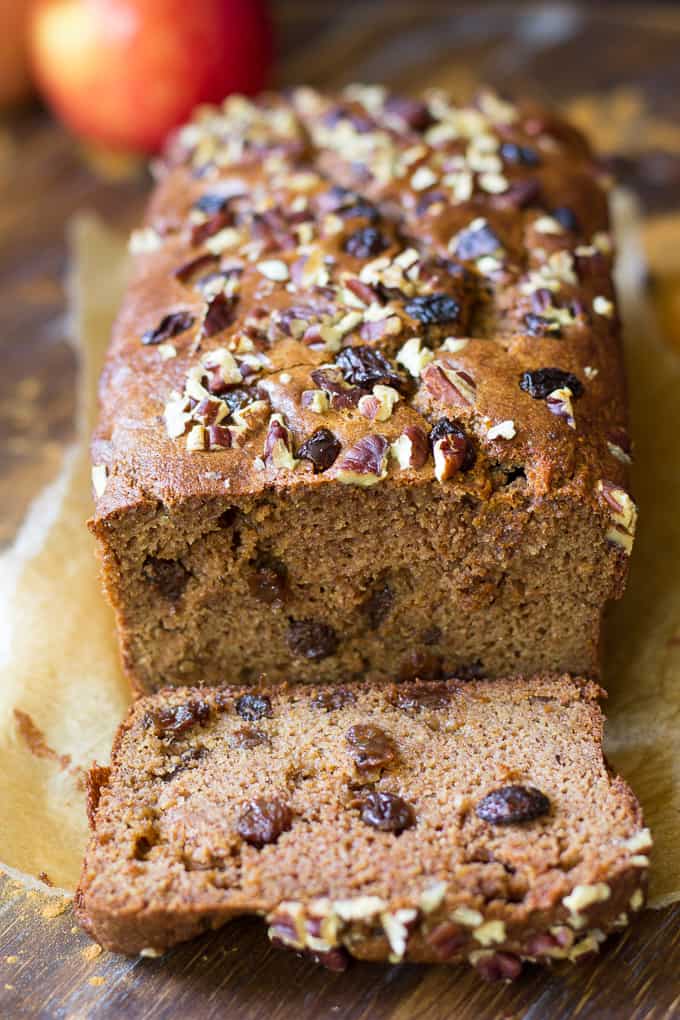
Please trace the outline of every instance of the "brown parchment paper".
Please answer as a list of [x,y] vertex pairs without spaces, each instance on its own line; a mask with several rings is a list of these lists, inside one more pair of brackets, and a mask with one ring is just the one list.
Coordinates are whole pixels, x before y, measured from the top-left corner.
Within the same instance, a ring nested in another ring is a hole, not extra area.
[[[118,666],[112,617],[101,596],[92,540],[83,524],[91,511],[88,439],[95,413],[95,385],[112,320],[124,285],[126,257],[123,241],[93,218],[81,218],[73,228],[74,258],[72,296],[74,336],[82,353],[79,440],[67,457],[60,477],[35,503],[13,548],[0,559],[0,813],[0,862],[30,880],[44,872],[55,885],[71,891],[76,881],[87,834],[82,771],[95,759],[106,762],[114,732],[130,698]],[[663,346],[643,292],[644,262],[638,247],[635,211],[630,199],[619,197],[616,214],[621,252],[619,280],[627,329],[627,350],[636,447],[635,488],[641,519],[628,593],[608,619],[606,681],[609,688],[607,750],[614,766],[622,772],[638,794],[655,837],[651,897],[657,907],[680,898],[680,579],[680,357]]]

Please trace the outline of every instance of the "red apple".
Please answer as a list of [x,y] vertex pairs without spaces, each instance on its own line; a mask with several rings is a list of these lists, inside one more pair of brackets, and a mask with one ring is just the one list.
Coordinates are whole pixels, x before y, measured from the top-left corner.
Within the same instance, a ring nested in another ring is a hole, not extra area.
[[32,14],[31,35],[32,60],[39,85],[51,105],[76,134],[114,149],[156,152],[171,129],[184,121],[199,102],[217,102],[232,91],[254,94],[264,86],[271,60],[272,38],[266,3],[256,0],[37,0]]

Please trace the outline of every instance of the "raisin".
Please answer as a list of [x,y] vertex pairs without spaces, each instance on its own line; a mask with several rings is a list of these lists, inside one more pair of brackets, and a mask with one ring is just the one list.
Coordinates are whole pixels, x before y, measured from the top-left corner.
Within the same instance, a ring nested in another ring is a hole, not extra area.
[[270,698],[265,695],[253,694],[244,694],[237,699],[235,703],[236,712],[245,720],[249,722],[257,721],[265,717],[272,717],[273,713]]
[[299,459],[309,460],[313,466],[314,473],[320,473],[331,467],[341,450],[341,443],[331,431],[325,428],[321,428],[313,433],[308,439],[304,441],[295,455]]
[[240,836],[249,844],[259,849],[266,845],[275,843],[280,835],[291,828],[292,822],[292,813],[287,804],[276,798],[255,798],[246,803],[238,819],[237,830]]
[[340,709],[349,704],[354,704],[356,700],[354,693],[348,689],[340,687],[334,688],[319,692],[312,700],[313,707],[329,712]]
[[342,247],[345,252],[357,258],[365,259],[379,254],[389,247],[389,242],[382,232],[371,226],[367,226],[356,231],[349,236]]
[[169,771],[162,774],[160,778],[164,781],[169,781],[190,766],[204,759],[208,753],[207,749],[202,746],[197,748],[189,748],[181,753],[179,763]]
[[550,803],[547,797],[539,790],[533,787],[527,787],[516,785],[510,785],[493,791],[483,798],[476,808],[477,816],[488,823],[498,825],[514,824],[530,821],[548,813],[550,809]]
[[414,297],[405,304],[405,312],[411,317],[427,325],[457,322],[460,312],[460,305],[454,298],[444,293],[433,293],[435,294]]
[[384,107],[385,112],[389,114],[395,119],[401,122],[402,126],[417,132],[422,132],[432,125],[435,121],[427,105],[423,102],[409,97],[395,96],[389,96],[385,102]]
[[500,240],[489,225],[485,222],[476,229],[469,229],[462,231],[458,236],[455,251],[456,256],[463,260],[474,260],[482,256],[494,254],[501,247]]
[[337,215],[344,219],[350,219],[361,218],[369,220],[370,223],[378,223],[382,218],[381,214],[377,207],[364,199],[362,200],[342,208],[337,211]]
[[524,322],[528,334],[532,336],[544,336],[548,335],[552,337],[557,338],[561,336],[560,324],[535,313],[527,313],[524,318]]
[[580,225],[575,213],[571,208],[565,206],[552,209],[552,216],[567,230],[571,232],[578,232]]
[[384,583],[372,591],[370,595],[365,599],[360,608],[362,613],[367,617],[369,629],[376,630],[389,614],[393,606],[394,600],[394,593],[388,583]]
[[460,457],[459,471],[468,471],[473,467],[476,461],[476,451],[471,441],[460,425],[448,418],[441,418],[434,425],[429,436],[432,447],[445,436],[454,436]]
[[237,748],[251,749],[254,747],[270,743],[270,739],[267,733],[261,730],[251,727],[242,727],[231,734],[229,738],[230,746]]
[[154,585],[162,597],[175,602],[182,596],[190,575],[180,561],[161,559],[149,555],[144,562],[142,569],[144,577]]
[[402,392],[410,387],[405,378],[395,371],[389,362],[378,350],[365,346],[345,347],[338,355],[336,359],[336,364],[342,371],[345,381],[351,385],[370,390],[374,385],[379,384],[390,386]]
[[584,391],[583,383],[573,374],[555,367],[549,367],[526,372],[520,377],[519,387],[535,399],[544,399],[555,390],[563,388],[569,388],[574,398],[580,397]]
[[190,329],[194,323],[195,319],[192,314],[186,311],[181,311],[168,314],[162,318],[160,322],[155,328],[147,330],[141,337],[141,343],[145,345],[156,345],[168,340]]
[[442,657],[430,651],[414,650],[401,662],[399,673],[399,679],[403,681],[416,680],[414,679],[434,680],[440,679],[442,675]]
[[287,642],[292,654],[311,660],[322,660],[335,653],[338,645],[338,637],[333,627],[320,621],[309,619],[298,620],[290,620],[287,635]]
[[380,767],[384,767],[394,762],[397,756],[397,752],[392,738],[379,727],[368,723],[354,725],[347,731],[346,739],[352,750],[351,750],[357,769],[362,770],[370,770]]
[[255,568],[249,579],[249,586],[251,594],[259,601],[272,606],[281,606],[284,602],[287,590],[287,571],[285,565],[273,558],[260,559],[256,564]]
[[376,791],[372,791],[366,795],[361,808],[361,819],[367,824],[382,831],[393,832],[398,835],[403,831],[414,826],[416,821],[413,809],[404,799],[397,795]]
[[226,329],[234,322],[235,317],[234,310],[237,301],[237,297],[229,297],[221,291],[209,301],[200,334],[202,338],[209,338]]
[[160,736],[168,735],[173,736],[182,734],[199,722],[202,727],[208,722],[210,715],[210,707],[208,703],[199,699],[193,699],[180,705],[160,709],[153,718],[156,733]]
[[427,686],[416,684],[405,683],[396,688],[392,698],[395,707],[407,712],[426,710],[440,710],[449,707],[451,691],[445,683]]
[[199,197],[193,204],[192,208],[204,213],[205,215],[210,216],[214,215],[225,210],[230,200],[229,197],[214,193],[206,193]]
[[540,158],[537,152],[533,148],[526,146],[522,146],[512,142],[506,142],[501,146],[500,151],[501,157],[505,160],[510,163],[528,166],[537,166],[540,162]]

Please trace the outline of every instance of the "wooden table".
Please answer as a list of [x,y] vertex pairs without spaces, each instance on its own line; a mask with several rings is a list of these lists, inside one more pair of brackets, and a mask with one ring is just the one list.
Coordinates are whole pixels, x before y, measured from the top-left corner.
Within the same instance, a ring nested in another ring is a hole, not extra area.
[[[611,940],[598,959],[548,974],[530,969],[514,986],[486,986],[473,974],[458,968],[356,964],[346,975],[332,975],[291,954],[272,951],[258,922],[244,921],[227,926],[220,934],[179,947],[161,960],[126,960],[99,952],[74,925],[69,904],[49,902],[7,878],[0,881],[0,1016],[10,1018],[211,1018],[323,1020],[333,1018],[448,1020],[452,1018],[668,1018],[680,1015],[680,906],[642,915],[632,930]],[[638,191],[643,204],[653,291],[669,342],[680,343],[680,10],[670,6],[589,4],[579,5],[454,4],[429,0],[384,2],[288,0],[277,5],[281,56],[277,77],[284,83],[303,81],[329,88],[350,80],[383,80],[408,89],[435,83],[466,93],[480,77],[514,92],[529,92],[559,102],[592,131],[625,180]],[[143,174],[107,180],[95,171],[74,142],[41,111],[32,109],[0,129],[0,485],[0,544],[9,542],[32,497],[51,478],[73,430],[75,358],[66,338],[64,279],[67,256],[64,227],[71,213],[88,206],[125,228],[137,219],[148,185]]]

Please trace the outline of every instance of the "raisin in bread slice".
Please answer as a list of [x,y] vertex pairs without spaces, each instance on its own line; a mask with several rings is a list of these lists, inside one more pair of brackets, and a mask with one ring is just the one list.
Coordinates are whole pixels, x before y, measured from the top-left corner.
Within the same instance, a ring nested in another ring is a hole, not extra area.
[[95,767],[90,776],[90,813],[93,832],[76,898],[80,921],[96,940],[112,951],[153,954],[245,913],[266,917],[270,938],[340,966],[347,953],[367,960],[470,961],[488,976],[513,977],[524,960],[575,959],[596,949],[608,931],[625,925],[643,903],[650,841],[638,804],[627,785],[607,767],[601,748],[603,718],[597,700],[602,691],[590,682],[555,676],[547,678],[403,683],[390,686],[285,686],[258,693],[251,687],[171,689],[137,701],[117,735],[110,768]]

